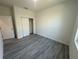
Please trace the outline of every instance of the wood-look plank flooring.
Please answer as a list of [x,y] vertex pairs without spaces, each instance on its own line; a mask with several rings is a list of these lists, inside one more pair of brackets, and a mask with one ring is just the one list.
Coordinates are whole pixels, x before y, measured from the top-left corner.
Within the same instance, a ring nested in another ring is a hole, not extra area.
[[52,40],[39,35],[32,34],[34,35],[30,35],[26,37],[19,39],[12,39],[4,40],[4,59],[69,59],[69,47],[65,45]]

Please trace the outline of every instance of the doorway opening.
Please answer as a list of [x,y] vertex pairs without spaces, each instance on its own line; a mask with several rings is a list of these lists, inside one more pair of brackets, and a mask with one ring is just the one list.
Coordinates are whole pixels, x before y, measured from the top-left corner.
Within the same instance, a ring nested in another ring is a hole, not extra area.
[[33,18],[29,18],[29,27],[30,35],[33,34]]

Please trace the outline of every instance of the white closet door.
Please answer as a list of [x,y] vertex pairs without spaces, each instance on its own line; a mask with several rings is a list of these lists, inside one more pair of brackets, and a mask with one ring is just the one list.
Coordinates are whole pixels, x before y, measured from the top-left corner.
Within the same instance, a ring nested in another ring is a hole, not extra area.
[[22,17],[22,24],[23,36],[25,36],[29,35],[29,19],[25,17]]
[[12,20],[11,16],[0,16],[0,27],[2,32],[3,38],[3,39],[7,39],[14,38],[14,31],[13,27]]

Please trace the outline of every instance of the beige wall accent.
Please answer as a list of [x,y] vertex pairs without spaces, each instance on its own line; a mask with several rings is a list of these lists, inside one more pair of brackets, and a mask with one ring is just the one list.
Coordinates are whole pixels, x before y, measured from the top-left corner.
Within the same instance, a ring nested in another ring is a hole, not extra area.
[[4,6],[0,5],[0,16],[11,16],[12,15],[11,8]]
[[3,37],[3,39],[7,39],[14,38],[14,30],[12,22],[12,17],[10,16],[0,16],[0,26]]

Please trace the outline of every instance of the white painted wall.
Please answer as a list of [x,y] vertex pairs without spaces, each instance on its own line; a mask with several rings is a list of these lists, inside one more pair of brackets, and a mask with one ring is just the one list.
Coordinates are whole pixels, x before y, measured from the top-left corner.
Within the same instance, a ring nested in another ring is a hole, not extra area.
[[35,15],[34,12],[28,9],[26,9],[16,6],[14,6],[14,9],[15,17],[21,16],[25,16],[29,18],[32,17],[30,18],[34,18]]
[[72,38],[71,39],[69,49],[70,47],[69,51],[70,49],[70,59],[78,59],[78,52],[77,48],[75,44],[75,40],[74,42],[75,38],[75,36],[77,31],[78,25],[78,20],[76,20],[74,27],[74,29],[72,33]]
[[[14,36],[14,35],[13,30],[11,33],[11,28],[12,29],[13,29],[12,20],[12,15],[11,8],[3,5],[0,5],[0,27],[2,27],[2,31],[6,32],[7,33],[3,33],[4,39],[13,38]],[[10,31],[8,30],[9,29],[10,29]],[[10,36],[12,36],[13,34],[13,37]],[[8,33],[10,32],[10,34]],[[3,25],[2,26],[2,24],[3,24]],[[6,26],[7,26],[7,27],[6,28]],[[9,26],[10,26],[11,27],[9,27]]]
[[[34,17],[35,17],[35,13],[33,11],[27,9],[27,10],[23,8],[20,8],[20,7],[14,6],[14,14],[15,16],[14,17],[15,17],[16,30],[17,29],[17,36],[19,38],[23,37],[24,35],[23,34],[24,34],[24,29],[22,28],[23,27],[23,25],[25,25],[25,28],[27,28],[28,30],[26,30],[27,33],[25,33],[29,35],[29,27],[28,26],[29,26],[29,18],[33,18],[34,19],[34,32],[35,32],[35,18]],[[26,19],[27,21],[23,21],[23,19]],[[23,22],[27,22],[27,24],[24,24]],[[27,21],[28,21],[28,22]]]
[[64,2],[50,7],[45,9],[38,12],[37,11],[36,17],[37,15],[36,20],[36,33],[43,36],[47,37],[59,42],[69,45],[69,42],[71,38],[71,34],[73,27],[73,23],[74,25],[75,18],[77,14],[77,3],[76,3],[73,1],[67,1],[69,2]]
[[11,16],[12,15],[11,10],[9,7],[4,6],[0,5],[0,16]]
[[3,41],[2,36],[0,31],[0,59],[3,59]]
[[3,39],[15,38],[14,37],[14,31],[12,21],[12,17],[10,16],[0,16],[0,26],[3,37]]

